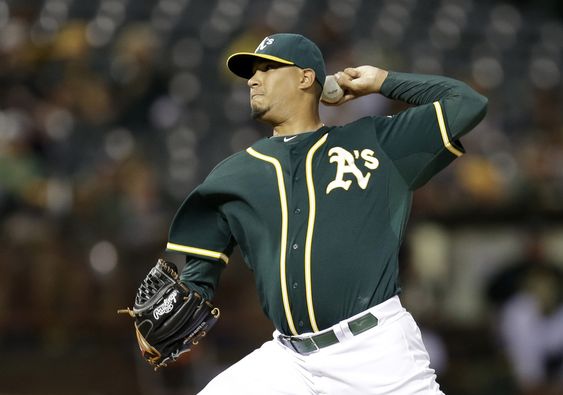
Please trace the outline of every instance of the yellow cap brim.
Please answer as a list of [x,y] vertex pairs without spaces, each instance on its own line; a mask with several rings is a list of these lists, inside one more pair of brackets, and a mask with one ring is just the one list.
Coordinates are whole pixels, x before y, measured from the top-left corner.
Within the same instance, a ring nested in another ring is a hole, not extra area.
[[249,80],[253,74],[253,69],[254,63],[258,60],[269,60],[288,65],[293,65],[295,63],[272,55],[247,52],[241,52],[230,55],[227,61],[227,66],[231,72],[238,76]]

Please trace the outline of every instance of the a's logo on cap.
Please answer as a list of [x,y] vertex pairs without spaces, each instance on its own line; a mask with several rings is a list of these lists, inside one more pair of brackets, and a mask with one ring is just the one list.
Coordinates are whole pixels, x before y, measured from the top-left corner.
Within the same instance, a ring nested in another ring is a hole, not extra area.
[[263,40],[258,46],[255,50],[255,52],[258,52],[259,50],[264,51],[267,46],[272,44],[274,41],[274,39],[269,37],[267,37],[263,39]]

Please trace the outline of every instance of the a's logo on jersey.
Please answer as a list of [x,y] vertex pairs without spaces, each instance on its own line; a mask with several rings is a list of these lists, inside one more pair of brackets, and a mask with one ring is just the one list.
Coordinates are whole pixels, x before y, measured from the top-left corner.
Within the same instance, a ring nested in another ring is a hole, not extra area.
[[328,152],[330,159],[330,163],[336,163],[337,167],[335,180],[331,181],[327,186],[326,190],[326,194],[337,188],[342,188],[347,191],[353,182],[350,176],[354,176],[361,189],[366,189],[371,175],[369,171],[364,174],[356,165],[356,159],[362,159],[364,167],[371,170],[375,170],[379,165],[379,160],[374,157],[374,151],[370,149],[356,150],[352,153],[340,147],[333,147]]
[[274,41],[274,39],[269,37],[267,37],[263,39],[263,40],[258,46],[255,50],[255,52],[258,52],[259,50],[263,51],[267,46],[272,44]]

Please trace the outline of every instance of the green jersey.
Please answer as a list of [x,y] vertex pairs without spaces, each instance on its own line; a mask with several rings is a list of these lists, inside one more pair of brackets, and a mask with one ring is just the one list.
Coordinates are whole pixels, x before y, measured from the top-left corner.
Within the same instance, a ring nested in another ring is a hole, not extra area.
[[280,332],[290,335],[319,331],[384,301],[400,292],[398,280],[398,255],[411,205],[412,192],[464,152],[458,138],[476,125],[485,114],[487,100],[461,82],[441,77],[390,72],[381,89],[383,95],[415,105],[397,115],[386,117],[366,117],[342,126],[326,127],[293,136],[265,138],[220,163],[188,197],[178,211],[171,226],[167,250],[185,253],[190,256],[181,278],[210,297],[226,264],[234,246],[238,244],[246,263],[254,273],[263,310]]

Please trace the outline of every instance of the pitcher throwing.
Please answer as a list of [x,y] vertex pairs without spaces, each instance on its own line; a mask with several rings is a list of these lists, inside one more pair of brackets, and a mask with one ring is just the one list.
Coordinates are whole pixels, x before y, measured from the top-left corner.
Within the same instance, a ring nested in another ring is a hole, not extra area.
[[248,82],[252,118],[272,125],[273,135],[222,161],[184,201],[171,225],[167,250],[184,253],[188,258],[179,280],[208,300],[212,297],[234,246],[239,244],[244,260],[254,273],[262,308],[276,328],[272,339],[213,379],[201,394],[340,394],[442,394],[415,322],[399,301],[398,256],[409,214],[413,192],[464,152],[459,139],[477,125],[485,114],[488,100],[461,82],[446,77],[392,72],[373,66],[349,67],[335,74],[344,94],[334,105],[340,105],[363,95],[378,94],[414,105],[407,110],[391,116],[370,116],[342,126],[323,125],[318,110],[326,73],[323,57],[317,45],[298,34],[275,34],[265,38],[254,52],[232,54],[227,61],[228,69]]

